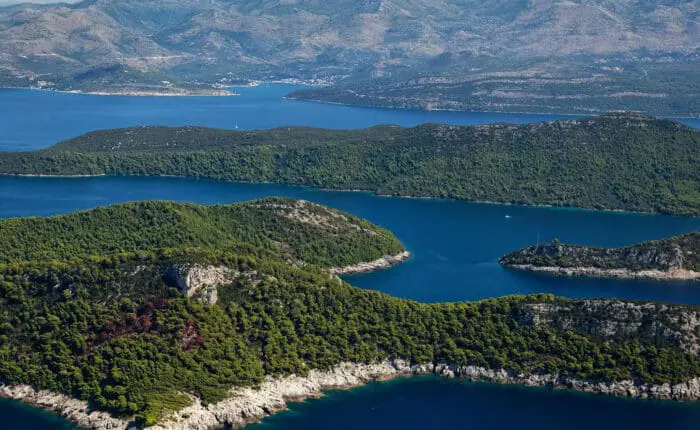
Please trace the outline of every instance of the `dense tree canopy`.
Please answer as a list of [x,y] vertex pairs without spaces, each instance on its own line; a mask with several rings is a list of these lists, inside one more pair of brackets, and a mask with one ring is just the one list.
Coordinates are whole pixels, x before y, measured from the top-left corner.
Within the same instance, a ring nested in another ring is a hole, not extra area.
[[[256,385],[267,375],[306,374],[310,368],[328,368],[343,361],[372,362],[389,358],[403,358],[415,363],[471,364],[520,372],[556,373],[598,380],[635,379],[654,383],[683,381],[700,374],[700,359],[681,345],[683,338],[667,335],[679,330],[677,312],[696,312],[688,307],[665,308],[667,316],[654,325],[659,332],[649,332],[646,328],[606,338],[561,323],[533,323],[532,309],[561,307],[590,327],[589,319],[620,321],[621,315],[605,308],[589,316],[590,303],[557,299],[549,295],[508,297],[472,303],[422,304],[352,287],[314,265],[289,264],[289,254],[322,264],[343,262],[325,242],[338,230],[342,241],[353,233],[358,239],[346,242],[341,252],[364,259],[368,247],[399,246],[387,232],[350,216],[315,205],[309,209],[319,217],[280,216],[280,209],[298,208],[293,200],[271,199],[241,205],[208,207],[157,202],[126,204],[58,217],[1,220],[0,307],[0,384],[28,384],[86,399],[95,407],[128,416],[135,415],[142,424],[155,423],[165,411],[179,409],[191,402],[187,392],[208,403],[223,399],[232,386]],[[163,277],[164,268],[185,262],[227,267],[241,275],[218,287],[219,300],[214,306],[186,298]],[[319,249],[328,251],[327,257],[315,260],[310,256]],[[318,232],[308,220],[313,218],[324,227]],[[271,244],[283,240],[286,248]]]
[[91,175],[170,175],[239,181],[287,183],[338,189],[362,189],[384,194],[441,197],[480,201],[642,211],[689,215],[700,215],[700,131],[671,121],[630,114],[611,114],[593,118],[521,125],[454,126],[430,124],[411,128],[384,126],[362,130],[344,131],[288,127],[265,131],[230,131],[190,127],[144,127],[94,132],[59,144],[52,148],[34,152],[0,153],[0,174]]
[[405,249],[391,233],[349,214],[304,201],[279,198],[269,198],[241,204],[210,206],[160,201],[136,202],[46,218],[36,217],[0,220],[0,263],[18,260],[63,260],[76,257],[185,247],[227,249],[254,255],[270,255],[325,267],[346,266],[400,253]]

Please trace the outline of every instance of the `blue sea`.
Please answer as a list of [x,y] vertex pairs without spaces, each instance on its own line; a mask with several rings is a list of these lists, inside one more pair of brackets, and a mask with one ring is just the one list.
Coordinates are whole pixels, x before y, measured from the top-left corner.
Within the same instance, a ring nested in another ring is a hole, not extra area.
[[108,177],[72,178],[0,177],[0,217],[58,214],[125,201],[157,199],[185,201],[207,204],[236,202],[271,196],[284,196],[309,200],[347,211],[387,228],[395,233],[413,255],[413,259],[390,270],[346,277],[354,285],[424,302],[474,300],[511,294],[547,292],[570,297],[612,297],[700,304],[700,284],[687,282],[628,281],[558,277],[503,269],[498,263],[499,258],[510,251],[536,243],[557,238],[563,241],[597,246],[622,246],[645,240],[656,239],[700,229],[700,218],[678,217],[654,215],[470,203],[461,201],[383,197],[361,192],[336,192],[284,185],[232,183],[204,180],[160,177]]
[[[700,304],[699,284],[562,278],[504,270],[497,259],[510,250],[555,238],[588,245],[619,246],[700,229],[700,219],[625,213],[482,204],[434,199],[409,199],[380,197],[365,193],[323,191],[309,188],[264,184],[247,184],[176,178],[26,178],[0,177],[0,217],[57,214],[130,200],[165,199],[203,203],[228,203],[275,195],[307,199],[348,211],[392,230],[413,254],[412,260],[386,271],[346,277],[354,285],[424,302],[473,300],[510,294],[547,292],[570,297],[609,297]],[[695,429],[700,421],[699,405],[636,401],[545,390],[421,378],[377,384],[345,392],[334,392],[321,399],[304,402],[249,429],[433,429],[472,429],[645,428]],[[552,120],[559,116],[409,111],[348,107],[284,100],[283,96],[295,87],[284,85],[265,85],[238,90],[242,96],[225,98],[193,97],[156,98],[106,97],[19,90],[0,90],[0,150],[37,149],[93,129],[144,124],[193,124],[238,129],[267,128],[286,125],[309,125],[333,128],[353,128],[389,123],[409,126],[425,122],[464,124]],[[11,402],[0,400],[0,429],[66,429],[74,427],[56,416]],[[698,127],[700,122],[687,122]]]
[[[286,95],[301,86],[283,84],[263,84],[257,87],[234,89],[240,96],[226,97],[144,97],[82,95],[36,90],[0,89],[0,150],[31,150],[49,146],[58,142],[93,130],[144,125],[164,125],[168,126],[195,125],[231,129],[264,129],[285,126],[311,126],[335,129],[348,129],[368,127],[381,124],[412,126],[424,123],[446,123],[460,125],[482,124],[504,122],[521,123],[573,118],[572,116],[544,114],[477,113],[370,108],[334,105],[284,99]],[[685,123],[700,128],[700,119],[680,119]]]

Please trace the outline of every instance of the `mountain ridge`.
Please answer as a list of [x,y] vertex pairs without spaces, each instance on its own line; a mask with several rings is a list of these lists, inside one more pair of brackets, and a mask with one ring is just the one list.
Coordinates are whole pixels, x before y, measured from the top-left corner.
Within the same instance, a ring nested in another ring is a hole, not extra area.
[[[697,80],[688,68],[699,61],[700,30],[697,1],[669,0],[660,3],[645,0],[521,1],[516,3],[499,0],[371,0],[295,1],[249,0],[235,3],[221,0],[164,0],[143,3],[135,0],[92,0],[70,5],[16,6],[0,10],[0,84],[86,91],[157,89],[167,92],[181,87],[204,90],[213,86],[289,78],[333,84],[371,97],[371,84],[391,91],[392,85],[406,85],[416,79],[449,80],[465,92],[451,106],[460,109],[508,108],[514,94],[523,93],[541,97],[553,92],[571,96],[587,92],[593,94],[592,109],[605,111],[607,97],[621,93],[664,94],[675,99],[688,92],[697,94]],[[450,92],[440,86],[424,86],[413,106],[449,106]],[[674,110],[690,115],[700,112],[689,96],[678,106],[638,94],[635,98],[658,103],[648,110],[660,114]],[[481,76],[488,76],[492,84],[470,85]],[[114,71],[92,78],[94,72],[119,66]],[[397,106],[401,101],[387,99],[387,105]],[[582,113],[589,102],[579,100]],[[358,103],[345,97],[343,102]],[[547,105],[540,99],[539,109]]]

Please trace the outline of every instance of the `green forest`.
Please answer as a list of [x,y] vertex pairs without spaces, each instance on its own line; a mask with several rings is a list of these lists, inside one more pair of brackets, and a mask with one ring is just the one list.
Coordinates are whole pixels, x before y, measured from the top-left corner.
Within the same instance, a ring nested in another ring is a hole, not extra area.
[[[180,409],[192,401],[181,393],[193,394],[206,404],[223,399],[232,386],[255,386],[267,375],[306,374],[311,368],[326,369],[344,361],[370,363],[397,357],[416,363],[470,364],[519,372],[552,373],[604,381],[632,379],[651,383],[680,382],[700,375],[700,358],[682,344],[678,314],[698,310],[688,306],[664,306],[665,312],[645,316],[659,329],[655,332],[642,327],[639,331],[603,338],[590,327],[625,317],[604,308],[590,315],[590,302],[561,299],[549,295],[515,296],[471,303],[423,304],[353,287],[322,269],[404,249],[389,232],[339,211],[286,199],[267,199],[230,206],[203,206],[157,202],[131,203],[55,217],[0,220],[0,384],[26,384],[86,399],[93,407],[135,419],[139,425],[154,424],[170,410]],[[162,275],[168,267],[185,264],[223,265],[242,275],[218,287],[219,301],[212,306],[186,297]],[[566,327],[555,322],[535,323],[531,312],[542,307],[563,308],[590,330]]]
[[507,203],[624,210],[700,216],[700,132],[676,122],[627,113],[553,122],[517,125],[459,126],[428,124],[412,128],[381,126],[360,130],[332,130],[287,127],[264,131],[231,131],[191,127],[142,127],[92,132],[41,151],[0,153],[0,174],[88,175],[167,175],[235,181],[283,183],[334,189],[360,189],[388,195],[447,198]]
[[405,250],[400,242],[389,232],[347,213],[308,202],[283,198],[268,198],[260,200],[230,205],[203,206],[194,204],[159,201],[133,202],[51,217],[32,217],[0,220],[0,264],[18,261],[53,260],[65,260],[93,255],[108,255],[129,252],[144,252],[164,249],[195,248],[225,250],[257,256],[271,256],[279,259],[325,267],[338,267],[376,260],[386,255],[395,255]]

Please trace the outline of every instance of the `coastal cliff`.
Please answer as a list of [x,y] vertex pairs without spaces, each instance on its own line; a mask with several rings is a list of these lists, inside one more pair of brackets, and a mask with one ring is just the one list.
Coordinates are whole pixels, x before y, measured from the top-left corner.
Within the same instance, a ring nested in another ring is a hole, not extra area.
[[627,247],[613,248],[585,247],[587,246],[562,244],[557,241],[551,243],[533,246],[516,251],[501,258],[500,263],[509,268],[561,275],[607,277],[627,279],[678,280],[700,280],[700,232],[670,238],[646,242]]

